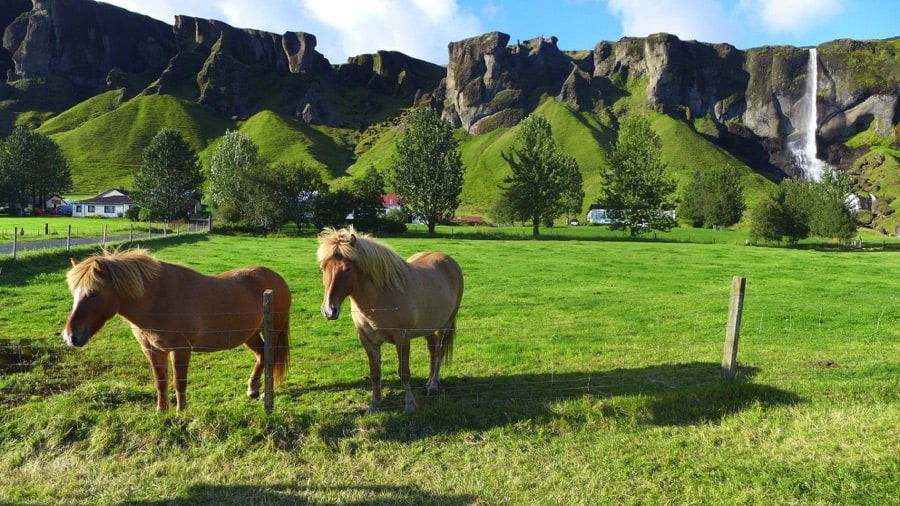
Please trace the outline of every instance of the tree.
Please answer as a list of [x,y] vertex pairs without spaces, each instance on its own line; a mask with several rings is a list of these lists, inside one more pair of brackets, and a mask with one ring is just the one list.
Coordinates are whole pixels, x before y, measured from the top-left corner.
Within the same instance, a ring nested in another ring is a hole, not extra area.
[[833,238],[845,243],[850,241],[856,233],[857,222],[848,202],[852,192],[853,184],[849,177],[833,170],[826,170],[820,182],[786,179],[756,206],[752,214],[750,236],[752,240],[777,241],[785,241],[794,244],[812,235],[824,238]]
[[690,220],[694,227],[718,228],[733,225],[739,222],[745,209],[745,203],[740,175],[736,168],[730,165],[703,171],[696,171],[685,189],[679,209],[679,215]]
[[566,167],[564,171],[563,191],[561,204],[564,214],[569,215],[580,216],[583,210],[585,194],[583,184],[583,177],[574,157],[564,156],[564,164]]
[[352,186],[352,191],[356,199],[355,206],[353,211],[354,219],[354,227],[358,230],[371,232],[379,229],[385,212],[382,196],[385,192],[385,179],[375,167],[370,167],[364,176],[354,179]]
[[319,171],[308,166],[302,162],[292,164],[280,164],[273,169],[278,175],[279,183],[276,192],[278,199],[287,219],[296,225],[298,232],[302,231],[304,225],[315,225],[316,203],[317,196],[325,194],[328,188]]
[[173,219],[190,211],[191,207],[200,200],[203,176],[199,159],[195,152],[185,140],[179,130],[165,128],[160,130],[143,151],[141,167],[135,177],[132,199],[155,219]]
[[800,240],[809,236],[810,230],[808,225],[813,183],[787,179],[781,182],[767,197],[761,200],[751,214],[751,225],[749,233],[751,240],[775,241],[780,242],[786,239],[790,244],[795,244]]
[[490,218],[497,224],[506,225],[513,225],[517,218],[515,211],[510,204],[509,199],[505,194],[501,194],[494,202],[489,213]]
[[20,126],[14,128],[10,135],[0,144],[0,202],[9,207],[11,213],[15,213],[27,206],[29,201],[43,209],[45,205],[45,197],[70,190],[72,186],[71,171],[58,145],[49,137]]
[[289,198],[283,186],[283,175],[279,171],[280,167],[261,166],[251,172],[244,173],[241,185],[244,189],[243,210],[241,214],[246,224],[258,227],[265,233],[279,230],[288,219],[288,211],[285,206]]
[[820,237],[836,239],[844,243],[850,242],[857,233],[858,222],[850,203],[853,196],[853,182],[847,174],[833,169],[823,171],[822,180],[815,185],[813,206],[809,214],[810,219],[809,223],[810,233]]
[[542,115],[533,113],[519,124],[519,132],[510,151],[502,154],[503,159],[510,165],[511,175],[504,178],[503,195],[512,209],[515,217],[532,222],[532,234],[539,237],[541,223],[551,222],[561,214],[577,206],[579,214],[583,199],[582,179],[575,159],[560,152],[553,138],[550,122]]
[[675,183],[665,175],[666,164],[661,160],[661,140],[653,130],[648,119],[644,115],[627,115],[620,124],[618,139],[614,145],[609,156],[610,168],[602,173],[606,183],[604,200],[613,221],[610,226],[614,230],[627,229],[633,238],[651,230],[669,231],[678,223],[667,212],[668,200],[675,189]]
[[462,190],[464,169],[459,151],[458,142],[454,137],[451,125],[440,118],[436,111],[427,107],[419,107],[411,110],[408,121],[398,142],[394,165],[388,176],[389,182],[399,197],[401,204],[427,225],[429,234],[434,234],[436,225],[441,218],[452,217],[460,203],[459,197]]
[[258,146],[248,137],[235,131],[228,130],[220,143],[213,152],[210,161],[210,170],[208,195],[213,205],[220,211],[221,217],[229,221],[238,221],[243,218],[249,181],[253,174],[261,169],[262,164],[260,159]]
[[332,192],[324,192],[317,195],[315,209],[315,224],[317,228],[333,227],[338,228],[346,225],[348,221],[347,216],[353,212],[355,205],[355,198],[351,191],[340,189]]

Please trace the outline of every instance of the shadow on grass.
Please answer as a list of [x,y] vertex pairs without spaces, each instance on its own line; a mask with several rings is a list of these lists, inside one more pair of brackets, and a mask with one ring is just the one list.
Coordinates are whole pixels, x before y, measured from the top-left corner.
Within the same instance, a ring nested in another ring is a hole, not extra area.
[[[460,378],[450,377],[443,380],[441,394],[433,398],[424,397],[423,378],[413,378],[419,409],[410,415],[403,412],[403,391],[396,382],[385,381],[383,413],[374,416],[382,417],[384,439],[410,441],[441,433],[484,430],[528,420],[540,424],[564,417],[599,417],[628,420],[640,424],[668,426],[684,426],[718,422],[748,408],[795,404],[803,401],[798,395],[774,387],[752,383],[758,368],[742,367],[735,382],[728,383],[720,381],[720,364],[695,362],[683,364],[667,364],[644,367],[552,374],[526,374]],[[345,414],[336,425],[320,428],[321,438],[335,442],[352,431],[357,416],[367,416],[357,412]],[[344,389],[364,389],[368,396],[370,386],[366,380],[347,384],[333,384],[290,392],[295,398],[302,399],[304,391],[336,391]]]
[[[477,497],[466,495],[438,494],[430,493],[413,486],[386,486],[349,484],[345,486],[312,486],[284,484],[259,486],[247,485],[234,486],[222,485],[194,485],[178,496],[152,501],[129,501],[123,504],[149,506],[153,505],[188,504],[290,504],[317,505],[321,504],[364,505],[407,505],[414,504],[467,505],[475,503]],[[345,499],[348,497],[360,497],[360,499]]]

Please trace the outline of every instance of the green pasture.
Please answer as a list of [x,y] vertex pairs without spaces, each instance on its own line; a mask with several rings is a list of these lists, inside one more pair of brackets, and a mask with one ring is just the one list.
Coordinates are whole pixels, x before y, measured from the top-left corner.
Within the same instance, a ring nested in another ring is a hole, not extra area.
[[[524,229],[439,228],[439,237],[429,238],[419,231],[382,239],[404,256],[423,250],[446,251],[460,262],[467,280],[453,362],[443,368],[441,395],[424,397],[428,358],[424,340],[414,340],[411,366],[419,410],[404,414],[394,347],[383,347],[385,410],[369,416],[362,413],[370,396],[367,365],[347,311],[335,322],[319,315],[322,292],[313,236],[262,238],[194,234],[142,242],[157,256],[210,274],[247,264],[264,264],[284,275],[292,289],[292,361],[287,383],[277,388],[272,413],[244,396],[253,354],[243,349],[192,356],[187,412],[157,413],[149,368],[126,324],[114,318],[82,349],[67,349],[59,336],[72,302],[64,283],[70,255],[58,249],[0,261],[0,504],[401,504],[480,505],[563,504],[898,504],[900,483],[900,313],[899,241],[866,236],[860,249],[808,242],[796,248],[746,246],[744,232],[679,229],[634,241],[600,227],[552,227],[537,241]],[[746,278],[736,381],[722,382],[719,373],[733,276]],[[82,247],[72,255],[85,257],[94,250]]]

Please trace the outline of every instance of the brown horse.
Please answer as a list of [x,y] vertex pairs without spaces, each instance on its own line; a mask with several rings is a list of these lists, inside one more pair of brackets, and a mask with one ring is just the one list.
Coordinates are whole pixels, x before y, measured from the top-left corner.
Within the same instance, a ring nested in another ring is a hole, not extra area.
[[417,403],[410,387],[409,355],[411,337],[426,336],[431,359],[430,375],[426,385],[428,396],[439,392],[439,373],[442,360],[451,358],[456,326],[456,318],[463,292],[463,273],[456,261],[443,253],[418,253],[405,260],[390,248],[365,235],[359,234],[351,227],[339,230],[327,227],[320,235],[317,256],[323,274],[324,296],[321,312],[329,320],[337,319],[344,299],[351,298],[351,315],[368,358],[373,392],[369,412],[376,411],[381,401],[381,345],[388,341],[396,346],[399,359],[399,374],[405,393],[405,410],[412,411]]
[[119,314],[130,326],[152,368],[157,390],[157,411],[169,408],[167,354],[170,359],[174,373],[177,408],[181,412],[186,406],[187,373],[192,351],[204,352],[228,349],[244,344],[256,354],[256,360],[248,384],[248,396],[258,398],[263,364],[263,291],[272,288],[273,356],[273,375],[276,383],[281,383],[287,370],[289,355],[289,314],[291,294],[285,281],[276,273],[264,267],[244,267],[213,276],[204,275],[186,267],[159,261],[140,248],[121,251],[105,250],[81,262],[72,259],[72,268],[67,275],[67,281],[75,302],[62,334],[67,345],[81,347],[114,315]]

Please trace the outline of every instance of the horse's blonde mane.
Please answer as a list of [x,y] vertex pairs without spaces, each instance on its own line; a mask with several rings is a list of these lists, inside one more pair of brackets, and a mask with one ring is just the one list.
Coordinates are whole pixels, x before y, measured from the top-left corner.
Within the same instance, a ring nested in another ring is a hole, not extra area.
[[162,268],[161,262],[150,255],[146,249],[140,248],[134,248],[126,250],[110,249],[104,248],[101,252],[75,264],[67,275],[67,283],[72,292],[80,289],[85,292],[91,292],[100,288],[103,284],[108,282],[116,293],[123,298],[137,298],[143,295],[146,281],[154,279],[160,272]]
[[320,265],[325,261],[333,257],[340,256],[354,262],[361,271],[367,275],[378,288],[389,288],[402,290],[406,284],[410,267],[406,261],[391,248],[377,241],[366,234],[357,233],[351,225],[344,229],[326,228],[319,234],[318,239],[320,245],[317,251],[317,258]]

